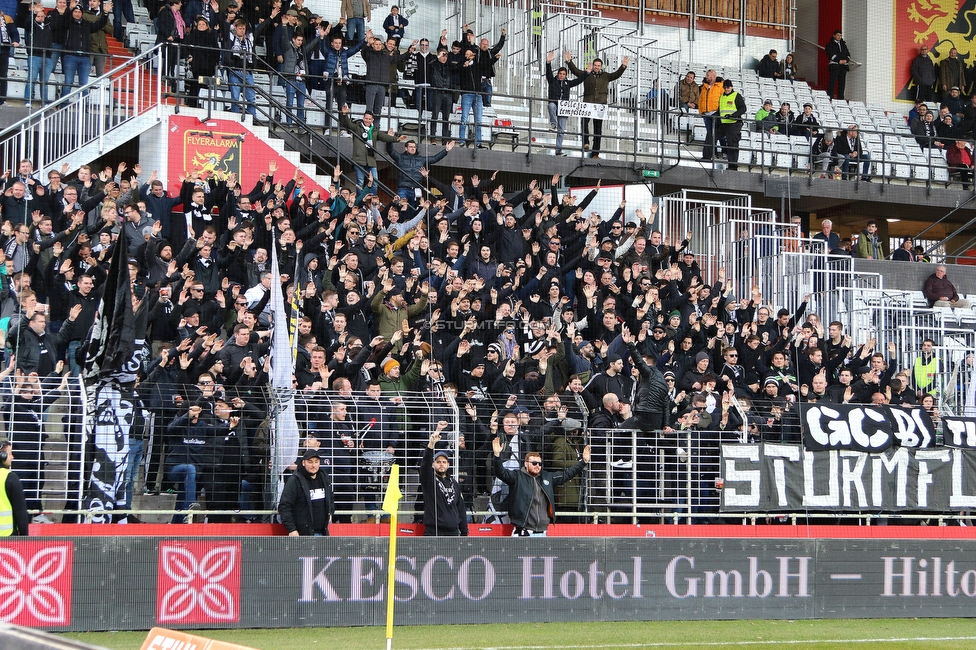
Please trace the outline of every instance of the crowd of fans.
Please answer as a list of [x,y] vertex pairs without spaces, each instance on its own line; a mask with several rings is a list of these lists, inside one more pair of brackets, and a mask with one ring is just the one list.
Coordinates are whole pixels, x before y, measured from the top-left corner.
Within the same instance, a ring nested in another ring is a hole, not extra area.
[[[305,190],[302,175],[279,180],[274,163],[251,187],[193,172],[181,181],[180,196],[169,196],[161,180],[139,167],[50,171],[44,184],[26,159],[7,180],[2,203],[0,319],[16,383],[14,423],[43,416],[44,392],[58,390],[63,374],[80,373],[79,351],[92,325],[114,248],[124,241],[132,292],[151,306],[148,362],[138,371],[138,390],[158,436],[147,487],[177,486],[180,507],[193,508],[200,483],[211,506],[231,508],[263,481],[267,443],[272,283],[280,282],[298,339],[294,376],[300,425],[332,458],[339,509],[359,503],[360,455],[372,451],[415,464],[427,435],[448,420],[445,394],[458,401],[462,426],[442,442],[459,450],[466,500],[493,489],[486,461],[496,434],[505,442],[506,463],[538,450],[550,464],[575,463],[585,437],[593,444],[595,457],[616,460],[632,452],[616,448],[614,430],[639,430],[638,455],[675,451],[681,432],[695,431],[702,447],[715,450],[722,432],[755,440],[799,441],[798,401],[921,404],[936,414],[932,396],[940,374],[924,356],[913,368],[898,369],[892,350],[878,350],[874,340],[853,342],[838,323],[822,324],[805,299],[792,306],[769,306],[758,291],[735,297],[722,267],[710,278],[702,272],[690,231],[679,242],[653,228],[658,204],[632,211],[623,200],[611,216],[589,210],[600,185],[581,198],[560,190],[560,177],[532,181],[524,191],[508,192],[494,179],[455,173],[448,185],[419,170],[437,193],[394,197],[389,203],[366,188],[345,188],[339,167],[328,191]],[[815,240],[819,253],[839,252],[840,240],[827,223]],[[578,507],[579,488],[567,483],[559,497]],[[271,255],[277,256],[281,275],[271,277]],[[433,406],[410,408],[418,397]]]
[[[694,236],[655,230],[657,203],[633,210],[623,200],[611,216],[589,210],[600,185],[580,198],[561,189],[559,176],[531,181],[523,191],[507,191],[495,179],[455,172],[447,184],[429,174],[439,156],[420,157],[412,140],[400,152],[388,142],[400,169],[397,195],[388,200],[377,193],[371,151],[354,152],[358,184],[345,183],[339,166],[327,191],[308,190],[300,173],[282,180],[274,163],[258,179],[216,178],[192,169],[172,197],[156,174],[138,166],[50,170],[42,179],[27,159],[5,176],[0,235],[0,322],[15,384],[10,429],[14,442],[39,449],[25,483],[32,506],[39,509],[43,410],[82,366],[79,352],[91,329],[115,247],[124,244],[132,293],[150,306],[147,363],[138,370],[137,390],[146,414],[145,435],[155,436],[146,489],[176,489],[179,509],[194,509],[202,486],[210,509],[229,510],[254,504],[268,462],[269,377],[273,328],[271,286],[280,283],[298,344],[293,381],[304,446],[321,449],[330,462],[338,510],[379,504],[360,490],[376,474],[361,471],[364,459],[398,459],[415,466],[430,435],[445,430],[448,395],[460,405],[461,426],[438,440],[458,453],[467,505],[480,493],[495,493],[503,507],[504,491],[488,470],[494,437],[501,438],[503,467],[517,469],[526,453],[540,453],[548,466],[573,467],[588,442],[596,459],[627,461],[635,447],[617,443],[617,431],[638,431],[637,457],[678,456],[679,443],[693,434],[701,458],[713,457],[724,434],[751,441],[799,442],[798,402],[918,404],[938,417],[933,398],[940,370],[930,351],[905,370],[874,340],[854,342],[839,323],[823,324],[805,298],[792,305],[769,305],[758,290],[736,297],[724,269],[696,257]],[[224,12],[213,3],[175,2],[158,10],[173,26],[156,24],[161,41],[175,45],[197,33],[211,33],[223,56],[195,50],[189,66],[239,63],[238,95],[246,96],[255,36],[263,35],[282,75],[304,85],[288,97],[297,101],[316,83],[325,83],[340,108],[345,102],[348,56],[368,46],[366,98],[380,105],[400,63],[434,76],[430,97],[423,86],[407,101],[437,106],[439,90],[490,98],[492,66],[503,44],[476,43],[472,30],[450,45],[442,34],[435,57],[424,39],[399,52],[408,22],[392,13],[385,44],[356,22],[370,12],[368,1],[344,0],[342,19],[331,25],[298,3],[286,11],[275,1],[267,14],[231,0]],[[677,474],[662,478],[650,462],[641,480],[658,481],[660,499],[679,499]],[[557,490],[560,508],[576,511],[584,505],[579,478]],[[842,246],[827,224],[813,252],[835,255]],[[344,119],[359,144],[374,141],[365,117],[357,123]],[[773,127],[813,134],[813,123],[786,116]],[[873,258],[879,250],[873,231],[857,240]],[[720,100],[702,88],[696,98],[702,111]],[[706,486],[718,466],[695,461]],[[621,494],[612,481],[603,482],[608,506]],[[133,444],[129,465],[139,467],[141,447]],[[714,508],[713,489],[697,503]],[[724,86],[710,73],[705,86]],[[126,477],[130,494],[137,472]]]

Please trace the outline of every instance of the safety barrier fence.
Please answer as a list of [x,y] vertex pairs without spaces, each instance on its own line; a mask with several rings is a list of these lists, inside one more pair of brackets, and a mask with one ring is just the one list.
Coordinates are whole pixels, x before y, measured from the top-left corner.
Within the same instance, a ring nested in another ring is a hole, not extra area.
[[[379,508],[393,462],[400,464],[404,522],[422,513],[417,468],[431,432],[443,421],[442,446],[450,452],[454,476],[459,480],[472,522],[504,522],[504,485],[491,477],[491,440],[497,435],[505,444],[501,457],[505,466],[516,470],[528,449],[540,451],[546,468],[556,473],[575,464],[588,444],[593,455],[586,473],[556,490],[558,521],[638,523],[642,522],[715,523],[722,521],[764,521],[769,512],[723,513],[719,508],[722,485],[721,445],[757,442],[800,444],[800,421],[795,400],[747,400],[735,405],[723,419],[721,396],[707,395],[690,415],[675,411],[672,431],[644,432],[627,421],[612,429],[590,428],[582,406],[571,397],[563,397],[561,410],[553,398],[452,396],[417,393],[342,396],[330,391],[300,391],[294,397],[302,450],[315,447],[332,469],[339,523],[382,519]],[[294,468],[275,466],[274,413],[270,392],[242,394],[229,385],[204,396],[198,386],[144,384],[140,392],[144,411],[120,449],[128,448],[131,471],[118,470],[119,488],[128,477],[136,514],[159,521],[220,522],[267,520],[276,499],[278,482]],[[91,471],[92,448],[83,441],[83,422],[100,416],[87,405],[82,384],[70,379],[59,390],[44,389],[39,397],[9,383],[4,385],[3,430],[15,445],[15,469],[24,480],[31,507],[57,520],[87,522],[99,514],[80,506]],[[214,437],[196,474],[199,509],[174,508],[173,500],[159,501],[141,492],[173,493],[169,500],[184,497],[182,477],[171,472],[184,442],[178,419],[188,404],[202,399],[213,402]],[[228,445],[220,419],[229,412],[242,418],[239,442]],[[776,513],[777,517],[818,518],[822,513]],[[939,426],[938,405],[929,412]],[[933,443],[944,441],[941,429]],[[143,458],[135,451],[141,441]]]

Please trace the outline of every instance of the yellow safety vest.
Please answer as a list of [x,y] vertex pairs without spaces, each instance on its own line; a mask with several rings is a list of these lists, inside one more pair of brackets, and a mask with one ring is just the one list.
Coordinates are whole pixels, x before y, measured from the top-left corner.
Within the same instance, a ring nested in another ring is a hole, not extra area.
[[928,363],[923,363],[921,356],[914,361],[914,377],[916,385],[921,392],[937,392],[937,387],[935,384],[935,380],[938,373],[938,360],[934,354]]
[[14,522],[12,505],[6,492],[5,486],[7,477],[10,473],[9,469],[0,467],[0,538],[13,535]]
[[541,36],[543,28],[543,12],[534,8],[531,12],[532,26],[532,36]]
[[[723,117],[734,114],[736,111],[735,101],[738,96],[737,90],[732,92],[733,93],[721,95],[719,99],[719,115]],[[727,124],[736,122],[736,119],[721,119],[721,122]]]

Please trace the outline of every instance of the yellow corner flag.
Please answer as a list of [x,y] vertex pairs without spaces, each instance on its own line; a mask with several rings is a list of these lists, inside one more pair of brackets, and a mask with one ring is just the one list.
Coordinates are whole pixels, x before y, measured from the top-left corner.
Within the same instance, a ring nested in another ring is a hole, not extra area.
[[388,570],[387,609],[386,637],[387,641],[387,650],[391,650],[394,616],[395,570],[396,552],[397,522],[399,501],[404,497],[399,486],[399,465],[395,463],[391,466],[390,478],[382,505],[382,510],[390,514],[390,536]]
[[388,513],[395,518],[397,515],[399,501],[404,497],[399,487],[399,465],[395,463],[391,467],[390,477],[382,506],[382,510]]

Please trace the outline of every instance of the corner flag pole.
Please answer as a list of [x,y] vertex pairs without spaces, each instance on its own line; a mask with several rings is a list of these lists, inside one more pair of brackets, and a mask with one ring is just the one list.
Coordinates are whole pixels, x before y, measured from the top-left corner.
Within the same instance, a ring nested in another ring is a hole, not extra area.
[[390,533],[388,571],[387,600],[386,643],[387,650],[391,650],[394,618],[394,608],[396,545],[397,531],[398,505],[403,496],[399,486],[399,465],[395,463],[391,467],[390,477],[382,505],[382,510],[390,514]]

